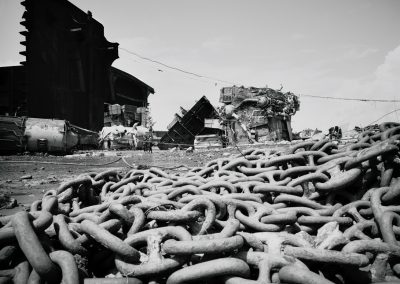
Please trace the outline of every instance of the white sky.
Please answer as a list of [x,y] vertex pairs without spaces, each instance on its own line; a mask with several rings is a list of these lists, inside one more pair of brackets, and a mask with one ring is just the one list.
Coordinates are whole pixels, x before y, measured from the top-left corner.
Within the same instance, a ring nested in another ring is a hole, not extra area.
[[[246,86],[279,88],[283,85],[283,91],[290,91],[296,94],[357,98],[400,99],[400,0],[304,0],[300,1],[240,0],[148,0],[144,1],[128,0],[71,0],[75,5],[85,11],[90,10],[94,18],[104,25],[106,38],[111,42],[118,42],[120,46],[139,54],[188,71]],[[202,95],[206,95],[212,103],[218,103],[220,88],[231,85],[180,73],[143,60],[120,49],[119,57],[112,65],[135,76],[154,88],[156,93],[149,98],[156,129],[163,130],[172,119],[174,113],[179,111],[179,106],[190,108]],[[301,97],[300,111],[292,118],[292,126],[296,132],[306,128],[318,128],[326,131],[330,126],[339,125],[345,128],[367,125],[390,111],[400,108],[400,103],[380,103],[339,101]],[[24,49],[19,43],[23,38],[18,32],[23,29],[19,24],[24,8],[15,0],[0,0],[0,66],[17,64],[24,59],[17,53]],[[400,121],[400,110],[386,117],[380,121]]]

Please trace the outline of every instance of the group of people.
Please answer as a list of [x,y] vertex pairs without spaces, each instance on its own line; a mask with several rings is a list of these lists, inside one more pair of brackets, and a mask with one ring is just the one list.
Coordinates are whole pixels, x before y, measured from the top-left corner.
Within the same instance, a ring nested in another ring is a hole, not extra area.
[[332,140],[337,139],[341,139],[342,137],[342,129],[340,127],[336,126],[329,128],[329,138]]

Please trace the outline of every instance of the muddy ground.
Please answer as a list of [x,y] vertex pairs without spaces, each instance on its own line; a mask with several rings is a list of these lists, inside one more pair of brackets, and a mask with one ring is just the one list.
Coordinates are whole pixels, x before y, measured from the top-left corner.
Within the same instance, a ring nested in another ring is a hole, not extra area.
[[[75,178],[79,175],[85,173],[94,172],[98,173],[110,169],[117,169],[123,173],[131,169],[121,158],[123,157],[128,164],[141,168],[148,168],[152,166],[165,168],[166,172],[183,172],[188,170],[186,167],[192,167],[202,166],[209,161],[224,156],[228,157],[240,154],[238,148],[225,148],[221,149],[201,149],[188,154],[185,150],[180,150],[173,152],[153,149],[153,154],[141,151],[83,151],[77,152],[72,155],[62,156],[45,155],[41,154],[32,154],[5,156],[0,156],[0,198],[8,197],[16,199],[17,205],[13,208],[2,208],[0,211],[0,215],[6,215],[29,208],[30,204],[34,201],[42,198],[43,193],[50,189],[56,189],[61,183]],[[287,145],[278,146],[252,146],[252,148],[265,148],[282,150],[288,147]],[[239,148],[243,151],[250,146]],[[172,169],[181,165],[185,167]]]

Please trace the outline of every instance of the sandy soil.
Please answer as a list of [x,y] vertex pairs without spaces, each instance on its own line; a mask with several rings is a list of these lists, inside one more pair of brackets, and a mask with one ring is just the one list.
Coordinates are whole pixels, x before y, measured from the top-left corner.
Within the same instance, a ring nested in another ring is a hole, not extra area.
[[[182,150],[174,152],[155,150],[151,153],[145,153],[141,151],[83,151],[67,156],[58,156],[37,154],[29,155],[0,156],[0,194],[4,194],[17,200],[17,207],[10,209],[0,209],[0,215],[7,215],[28,208],[32,202],[42,198],[43,193],[50,189],[55,189],[63,182],[76,178],[80,174],[92,172],[96,173],[110,169],[116,169],[122,172],[127,172],[130,168],[121,158],[123,157],[127,163],[143,168],[148,168],[152,166],[161,167],[167,167],[166,172],[173,172],[188,171],[184,167],[173,169],[168,168],[184,165],[188,167],[202,166],[209,161],[222,156],[232,156],[240,153],[236,148],[225,148],[223,149],[203,149],[197,150],[192,153],[188,153]],[[270,146],[259,146],[256,148],[277,148]],[[287,148],[283,146],[279,148]]]

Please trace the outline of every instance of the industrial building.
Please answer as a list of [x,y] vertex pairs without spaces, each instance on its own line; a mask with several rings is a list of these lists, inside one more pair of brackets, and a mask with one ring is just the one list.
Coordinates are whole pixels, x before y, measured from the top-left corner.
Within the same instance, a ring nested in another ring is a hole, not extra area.
[[[110,66],[118,57],[118,43],[109,42],[104,36],[104,26],[94,19],[90,10],[86,13],[66,0],[26,0],[21,3],[26,9],[22,17],[21,25],[25,28],[20,33],[25,36],[25,40],[20,43],[25,48],[19,53],[25,56],[26,60],[22,62],[20,66],[12,66],[0,67],[0,115],[21,116],[27,116],[39,118],[53,118],[67,120],[77,126],[96,131],[100,131],[104,124],[104,103],[112,104],[129,105],[130,110],[147,107],[149,94],[154,93],[154,89],[128,73]],[[141,123],[142,116],[133,114],[132,121]]]

